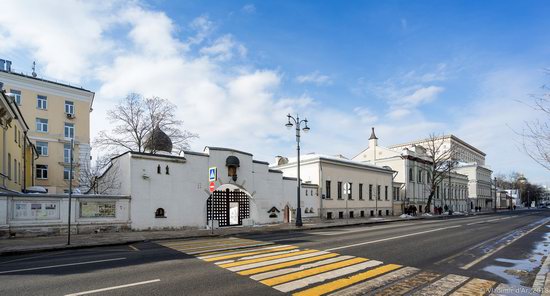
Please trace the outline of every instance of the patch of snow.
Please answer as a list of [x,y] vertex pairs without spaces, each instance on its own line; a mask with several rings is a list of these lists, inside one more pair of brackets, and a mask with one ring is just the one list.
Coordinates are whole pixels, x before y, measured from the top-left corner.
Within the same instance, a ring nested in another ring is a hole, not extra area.
[[425,213],[423,214],[422,215],[422,216],[429,217],[433,216],[433,215],[429,213]]
[[400,218],[412,218],[413,216],[407,214],[404,214],[400,215]]

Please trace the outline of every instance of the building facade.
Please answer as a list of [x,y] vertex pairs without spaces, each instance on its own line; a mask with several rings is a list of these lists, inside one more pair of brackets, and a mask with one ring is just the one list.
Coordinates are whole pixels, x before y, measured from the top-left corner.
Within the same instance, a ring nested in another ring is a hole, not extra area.
[[10,191],[21,192],[33,185],[33,164],[37,156],[36,150],[28,137],[29,128],[19,108],[11,96],[7,96],[0,82],[0,137],[1,141],[0,146],[0,191]]
[[80,168],[90,166],[90,114],[95,93],[85,89],[14,72],[6,61],[0,59],[0,80],[4,85],[4,89],[14,100],[29,125],[28,137],[35,146],[41,157],[34,163],[34,172],[35,184],[46,188],[49,193],[64,193],[68,191],[70,139],[74,139],[75,144],[74,151],[75,172],[73,186],[78,187],[79,174]]
[[[485,209],[493,208],[493,198],[491,192],[492,188],[491,181],[491,176],[492,172],[490,168],[485,165],[485,158],[486,154],[482,151],[453,135],[445,135],[435,139],[435,146],[441,144],[441,148],[438,152],[443,154],[445,153],[449,154],[453,161],[459,163],[454,170],[456,173],[468,176],[468,196],[470,199],[470,210],[474,210],[476,206]],[[426,145],[432,140],[428,139],[424,139],[391,146],[388,148],[399,152],[406,148],[410,149],[418,145]]]
[[[362,163],[338,157],[315,154],[302,155],[300,164],[301,178],[305,184],[317,184],[321,195],[319,214],[323,219],[339,219],[394,215],[393,202],[393,176],[395,172],[390,169]],[[275,165],[270,166],[274,169],[282,171],[285,176],[297,177],[297,164],[296,159],[289,159],[282,157],[277,157]]]

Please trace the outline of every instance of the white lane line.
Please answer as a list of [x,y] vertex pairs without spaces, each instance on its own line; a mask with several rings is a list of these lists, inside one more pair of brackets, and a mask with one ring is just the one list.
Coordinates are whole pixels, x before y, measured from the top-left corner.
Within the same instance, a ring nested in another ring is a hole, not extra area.
[[[248,249],[248,248],[243,250],[226,252],[222,252],[210,255],[196,257],[203,260],[205,259],[223,256],[250,252],[260,251],[284,247],[288,247],[291,245],[274,245],[276,246],[272,246],[263,248],[254,248]],[[208,253],[210,252],[204,252],[206,253],[204,254]]]
[[353,258],[355,256],[345,255],[346,256],[341,256],[320,261],[308,264],[301,265],[298,267],[287,268],[266,272],[251,276],[250,278],[254,280],[258,281],[269,278],[282,275],[299,271],[311,268],[329,264]]
[[291,257],[281,258],[272,260],[244,265],[234,267],[226,268],[231,271],[236,272],[243,270],[254,268],[266,266],[274,264],[303,259],[327,254],[330,252],[320,251],[318,252],[308,253],[306,254],[293,256]]
[[479,224],[487,222],[485,219],[484,221],[480,221],[466,224],[467,226]]
[[116,286],[99,289],[81,292],[71,294],[67,294],[64,296],[75,296],[91,294],[101,292],[118,289],[124,288],[141,285],[148,284],[156,282],[160,282],[160,279],[156,279],[154,280],[144,281],[140,282],[123,285]]
[[24,271],[38,270],[43,269],[47,269],[59,267],[71,266],[89,264],[105,262],[122,260],[127,259],[124,257],[120,257],[122,258],[117,258],[100,260],[83,262],[73,263],[54,265],[50,266],[38,267],[22,269],[4,271],[0,271],[0,274],[14,273]]
[[286,283],[275,286],[273,288],[285,293],[306,287],[309,285],[325,281],[331,279],[335,278],[360,271],[365,269],[377,266],[382,264],[382,262],[374,260],[371,260],[366,262],[339,269],[333,271],[327,272]]
[[508,246],[523,237],[542,226],[546,224],[547,220],[546,221],[519,236],[512,240],[487,253],[473,261],[459,268],[466,270],[491,256],[497,252]]
[[426,287],[425,287],[411,295],[416,296],[430,296],[445,295],[455,288],[463,283],[470,278],[467,277],[453,274],[450,274]]
[[411,233],[403,235],[392,237],[381,239],[370,241],[343,246],[332,248],[327,249],[324,251],[331,251],[348,248],[359,246],[376,243],[407,237],[418,235],[449,229],[460,227],[463,225],[455,225],[457,226],[452,226],[433,229],[419,232]]

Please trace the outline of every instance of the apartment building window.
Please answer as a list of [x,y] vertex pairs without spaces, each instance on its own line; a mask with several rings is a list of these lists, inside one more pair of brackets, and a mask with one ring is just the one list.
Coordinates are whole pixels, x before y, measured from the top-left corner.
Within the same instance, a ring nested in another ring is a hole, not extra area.
[[64,180],[69,180],[70,178],[70,168],[64,168],[63,175]]
[[388,186],[385,186],[385,200],[388,200]]
[[48,132],[48,119],[38,118],[36,118],[36,130],[39,132]]
[[326,194],[326,198],[329,199],[331,199],[331,181],[326,181],[325,190]]
[[397,201],[401,200],[400,199],[399,192],[399,187],[392,187],[393,189],[393,199]]
[[14,101],[16,104],[20,106],[21,104],[21,91],[19,90],[10,89],[10,93],[13,95]]
[[64,144],[64,154],[63,152],[64,158],[64,162],[66,163],[70,163],[71,153],[71,145],[69,144]]
[[37,95],[37,108],[39,109],[43,109],[43,110],[47,109],[47,96]]
[[70,101],[65,101],[65,113],[68,114],[74,115],[74,102]]
[[363,200],[363,184],[360,183],[359,186],[359,200]]
[[414,182],[414,178],[413,169],[411,168],[409,168],[409,180],[410,182]]
[[352,194],[352,187],[353,189],[352,184],[351,182],[347,183],[349,184],[349,187],[348,200],[352,200],[353,199]]
[[439,199],[440,197],[440,188],[438,185],[436,188],[436,199]]
[[418,183],[422,183],[422,172],[419,168],[417,175],[418,173],[417,177],[417,181]]
[[37,141],[36,143],[36,147],[39,155],[42,156],[48,156],[48,142],[41,142]]
[[46,165],[36,165],[36,178],[39,179],[48,179],[48,166]]
[[377,194],[376,192],[377,196],[377,199],[380,200],[381,200],[381,185],[377,185]]
[[430,172],[427,172],[427,182],[430,183],[431,181],[431,176]]
[[70,123],[65,123],[64,130],[64,134],[65,138],[74,138],[74,124]]
[[337,185],[337,197],[338,199],[342,199],[342,182],[338,182]]
[[373,200],[373,185],[371,184],[369,184],[369,200]]
[[17,172],[18,172],[17,160],[15,158],[13,162],[14,164],[14,169],[13,167],[14,175],[13,173],[14,177],[14,182],[17,183],[18,183],[18,176]]

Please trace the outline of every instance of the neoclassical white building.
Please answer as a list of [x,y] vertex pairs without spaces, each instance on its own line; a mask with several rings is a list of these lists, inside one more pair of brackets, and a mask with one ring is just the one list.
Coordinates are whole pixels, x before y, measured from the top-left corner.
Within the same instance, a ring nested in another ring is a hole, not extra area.
[[[393,203],[394,177],[395,172],[389,168],[367,164],[343,158],[342,156],[332,156],[317,154],[307,154],[302,156],[300,164],[301,170],[301,178],[305,184],[313,184],[317,185],[321,194],[320,209],[321,217],[325,219],[334,219],[355,218],[379,216],[389,216],[394,215]],[[272,167],[283,172],[287,176],[296,177],[297,162],[295,158],[277,157],[276,162]]]
[[[395,181],[400,183],[399,191],[403,201],[402,206],[407,206],[414,205],[420,213],[427,211],[426,207],[430,192],[430,159],[427,154],[425,149],[422,145],[414,143],[409,146],[390,146],[394,148],[388,148],[378,145],[378,139],[373,128],[371,134],[368,147],[353,158],[353,160],[378,166],[388,167],[396,171]],[[448,178],[445,178],[438,187],[432,201],[431,212],[434,206],[439,206],[461,211],[467,210],[467,203],[468,178],[465,174],[451,173],[450,188]]]

